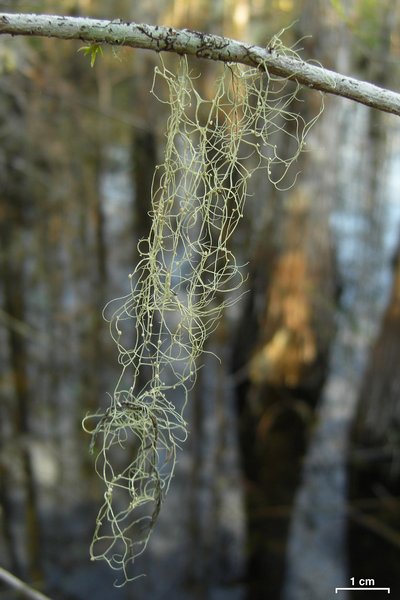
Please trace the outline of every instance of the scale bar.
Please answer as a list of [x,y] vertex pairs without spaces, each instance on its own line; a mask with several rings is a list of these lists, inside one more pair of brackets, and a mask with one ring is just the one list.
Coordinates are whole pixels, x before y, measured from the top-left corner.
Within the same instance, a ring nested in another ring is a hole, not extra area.
[[387,591],[388,594],[390,594],[390,588],[388,587],[375,587],[367,586],[365,587],[341,587],[335,588],[335,594],[337,594],[339,590],[340,591],[348,591],[346,590],[353,591]]

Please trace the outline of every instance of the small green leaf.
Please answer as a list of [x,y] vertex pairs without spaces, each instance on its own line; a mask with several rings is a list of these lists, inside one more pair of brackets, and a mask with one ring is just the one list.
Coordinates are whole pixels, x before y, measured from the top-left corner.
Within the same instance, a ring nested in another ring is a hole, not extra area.
[[90,56],[90,64],[93,69],[97,56],[103,54],[103,49],[101,45],[97,43],[96,43],[85,46],[83,46],[77,50],[79,52],[83,51],[85,56],[91,55]]

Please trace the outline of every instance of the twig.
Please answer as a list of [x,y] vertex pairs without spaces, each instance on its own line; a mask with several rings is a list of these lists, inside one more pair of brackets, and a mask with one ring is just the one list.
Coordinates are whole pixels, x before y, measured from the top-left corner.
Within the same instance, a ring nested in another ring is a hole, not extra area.
[[348,517],[358,525],[370,531],[395,547],[400,548],[400,533],[394,528],[375,517],[366,514],[350,506],[348,508]]
[[29,586],[21,580],[6,570],[0,567],[0,579],[12,588],[17,590],[21,593],[27,598],[34,600],[52,600],[47,596],[46,596],[40,592],[35,590]]
[[78,39],[87,43],[115,45],[169,52],[191,55],[201,58],[225,62],[234,62],[256,67],[266,67],[272,74],[293,79],[304,85],[317,90],[347,98],[374,108],[400,116],[400,94],[290,57],[282,55],[273,48],[252,45],[221,36],[209,34],[189,29],[178,29],[162,26],[124,22],[119,19],[112,21],[75,17],[48,15],[0,13],[0,34],[51,37],[61,39]]

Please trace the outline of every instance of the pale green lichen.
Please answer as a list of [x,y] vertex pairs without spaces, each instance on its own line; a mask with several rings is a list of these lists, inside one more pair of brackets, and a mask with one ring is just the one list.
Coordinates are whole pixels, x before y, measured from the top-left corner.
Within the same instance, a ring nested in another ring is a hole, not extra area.
[[[222,73],[215,82],[215,92],[211,99],[204,99],[196,89],[197,77],[190,72],[187,59],[182,57],[175,74],[162,63],[155,69],[154,94],[160,80],[168,89],[168,96],[159,100],[170,105],[164,161],[156,170],[152,193],[152,224],[149,237],[138,244],[140,260],[130,277],[131,290],[127,296],[110,302],[103,311],[118,349],[121,372],[108,409],[84,419],[84,429],[93,434],[92,448],[98,447],[96,470],[105,483],[104,501],[98,515],[91,553],[92,559],[105,559],[113,569],[122,571],[123,581],[131,579],[131,567],[135,558],[144,551],[174,473],[177,450],[188,435],[183,414],[188,394],[195,382],[198,358],[203,351],[206,338],[216,328],[223,309],[239,297],[232,293],[240,288],[245,278],[228,245],[242,215],[248,191],[248,181],[256,169],[263,169],[272,183],[278,187],[303,147],[305,136],[316,119],[307,124],[292,108],[301,87],[297,83],[270,77],[268,71],[235,65],[221,65]],[[277,142],[295,148],[291,156],[281,157]]]

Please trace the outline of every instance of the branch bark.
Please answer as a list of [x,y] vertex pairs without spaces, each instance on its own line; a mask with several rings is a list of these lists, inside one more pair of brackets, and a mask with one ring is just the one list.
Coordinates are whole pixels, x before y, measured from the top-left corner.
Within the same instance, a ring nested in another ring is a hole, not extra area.
[[48,15],[0,13],[0,34],[51,37],[61,39],[77,39],[85,42],[123,46],[169,52],[191,55],[206,59],[225,62],[234,62],[256,67],[266,66],[271,74],[291,78],[308,87],[327,93],[347,98],[377,109],[400,116],[400,94],[290,57],[280,55],[272,48],[264,48],[216,35],[208,34],[193,30],[124,22],[119,19],[110,21],[87,18]]
[[35,590],[9,572],[4,569],[0,566],[0,579],[6,584],[12,588],[16,590],[23,596],[31,600],[51,600],[49,597]]

